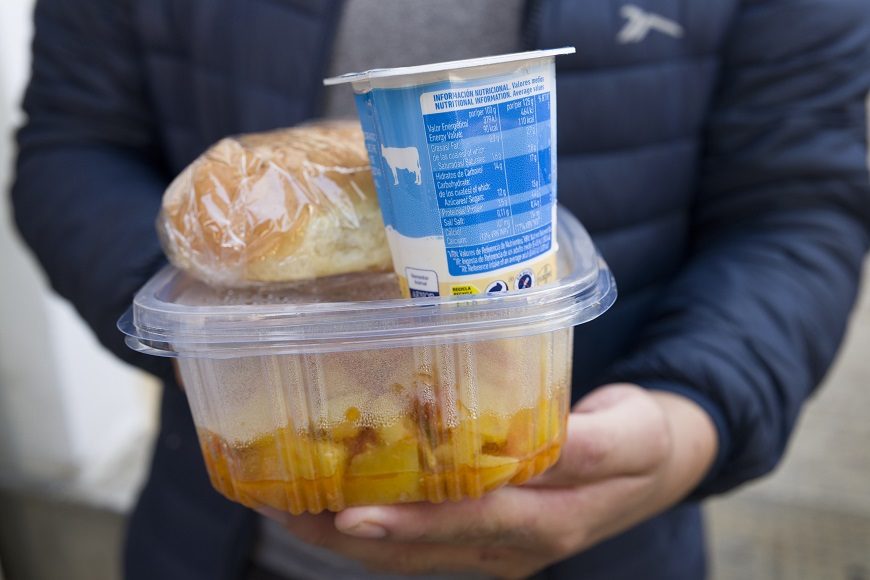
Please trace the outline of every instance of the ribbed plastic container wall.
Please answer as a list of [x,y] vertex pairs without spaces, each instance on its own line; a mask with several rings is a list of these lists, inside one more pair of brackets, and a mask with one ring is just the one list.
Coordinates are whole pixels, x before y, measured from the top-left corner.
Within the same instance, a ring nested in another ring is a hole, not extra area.
[[569,406],[573,326],[602,314],[616,299],[612,278],[579,223],[564,211],[559,214],[560,281],[526,291],[470,298],[374,299],[399,295],[393,275],[359,275],[265,291],[212,291],[171,268],[159,274],[138,294],[133,307],[120,324],[133,348],[156,355],[177,357],[212,484],[227,497],[250,507],[266,506],[295,514],[358,505],[473,498],[507,484],[519,484],[544,471],[559,458]]
[[534,336],[473,343],[317,354],[251,357],[218,360],[182,359],[181,367],[213,485],[227,497],[252,507],[263,505],[293,513],[339,510],[349,505],[472,498],[509,482],[521,483],[550,466],[558,458],[568,404],[570,377],[571,328]]

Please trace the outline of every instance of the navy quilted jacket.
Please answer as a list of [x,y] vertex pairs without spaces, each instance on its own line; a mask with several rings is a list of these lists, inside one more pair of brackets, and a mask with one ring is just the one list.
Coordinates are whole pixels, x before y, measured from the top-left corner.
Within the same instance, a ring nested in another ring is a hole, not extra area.
[[[617,277],[621,293],[617,306],[601,319],[577,330],[574,397],[605,381],[621,380],[682,393],[704,405],[716,422],[722,447],[715,465],[694,498],[724,491],[770,470],[781,456],[802,404],[828,368],[845,329],[870,233],[865,100],[870,89],[870,1],[858,0],[633,0],[637,4],[682,25],[680,38],[654,30],[630,43],[617,42],[625,0],[542,0],[528,4],[524,34],[531,48],[576,45],[578,54],[559,58],[559,200],[584,221]],[[115,324],[136,291],[164,262],[153,225],[166,182],[206,147],[225,135],[292,125],[317,115],[340,2],[331,0],[41,0],[37,3],[33,74],[24,104],[29,120],[18,136],[20,149],[13,195],[17,225],[44,267],[55,290],[73,303],[105,346],[121,358],[173,381],[166,362],[127,351]],[[130,524],[126,558],[128,578],[233,579],[243,574],[255,531],[252,513],[219,497],[208,484],[183,393],[170,387],[164,393],[161,430],[151,474]],[[698,578],[704,573],[700,512],[693,500],[548,571],[551,578]]]

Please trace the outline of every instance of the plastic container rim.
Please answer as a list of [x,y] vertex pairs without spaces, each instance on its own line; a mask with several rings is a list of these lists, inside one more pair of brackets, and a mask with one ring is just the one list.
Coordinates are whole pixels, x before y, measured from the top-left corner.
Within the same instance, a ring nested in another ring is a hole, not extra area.
[[118,327],[127,337],[127,344],[135,350],[158,356],[216,358],[251,356],[262,352],[301,353],[328,352],[450,342],[484,340],[536,334],[587,322],[605,312],[616,299],[616,285],[606,264],[599,256],[583,226],[566,209],[558,208],[558,236],[560,252],[565,252],[572,271],[554,282],[530,289],[490,295],[375,300],[356,302],[291,303],[287,304],[194,306],[162,301],[155,297],[181,272],[172,267],[166,267],[143,286],[135,296],[133,304],[118,322]]
[[436,72],[471,68],[544,58],[567,54],[573,54],[577,50],[572,46],[558,48],[511,53],[491,56],[404,67],[371,69],[366,71],[346,73],[341,75],[324,79],[322,84],[329,86],[357,82],[361,80],[420,75]]

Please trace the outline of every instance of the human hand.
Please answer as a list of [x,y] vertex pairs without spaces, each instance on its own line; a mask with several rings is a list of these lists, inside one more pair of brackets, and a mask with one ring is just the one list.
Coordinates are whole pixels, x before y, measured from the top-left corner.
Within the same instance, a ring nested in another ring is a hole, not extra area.
[[642,389],[633,385],[618,384],[601,387],[581,400],[569,417],[567,438],[559,462],[548,472],[521,487],[504,487],[479,499],[438,505],[424,503],[350,508],[337,514],[292,516],[274,511],[263,512],[279,521],[300,538],[362,562],[373,570],[410,574],[469,571],[505,578],[525,578],[550,564],[574,555],[659,513],[684,498],[704,476],[716,454],[716,431],[708,415],[697,404],[679,395]]

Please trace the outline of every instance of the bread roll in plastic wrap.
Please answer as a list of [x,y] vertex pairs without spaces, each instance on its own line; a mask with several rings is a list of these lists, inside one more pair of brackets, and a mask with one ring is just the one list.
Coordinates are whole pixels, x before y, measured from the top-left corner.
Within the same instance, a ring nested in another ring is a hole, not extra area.
[[211,147],[180,174],[166,190],[158,226],[164,248],[172,263],[211,285],[232,287],[276,283],[370,270],[390,270],[392,266],[382,218],[359,123],[342,121],[313,124],[265,133],[226,138]]

